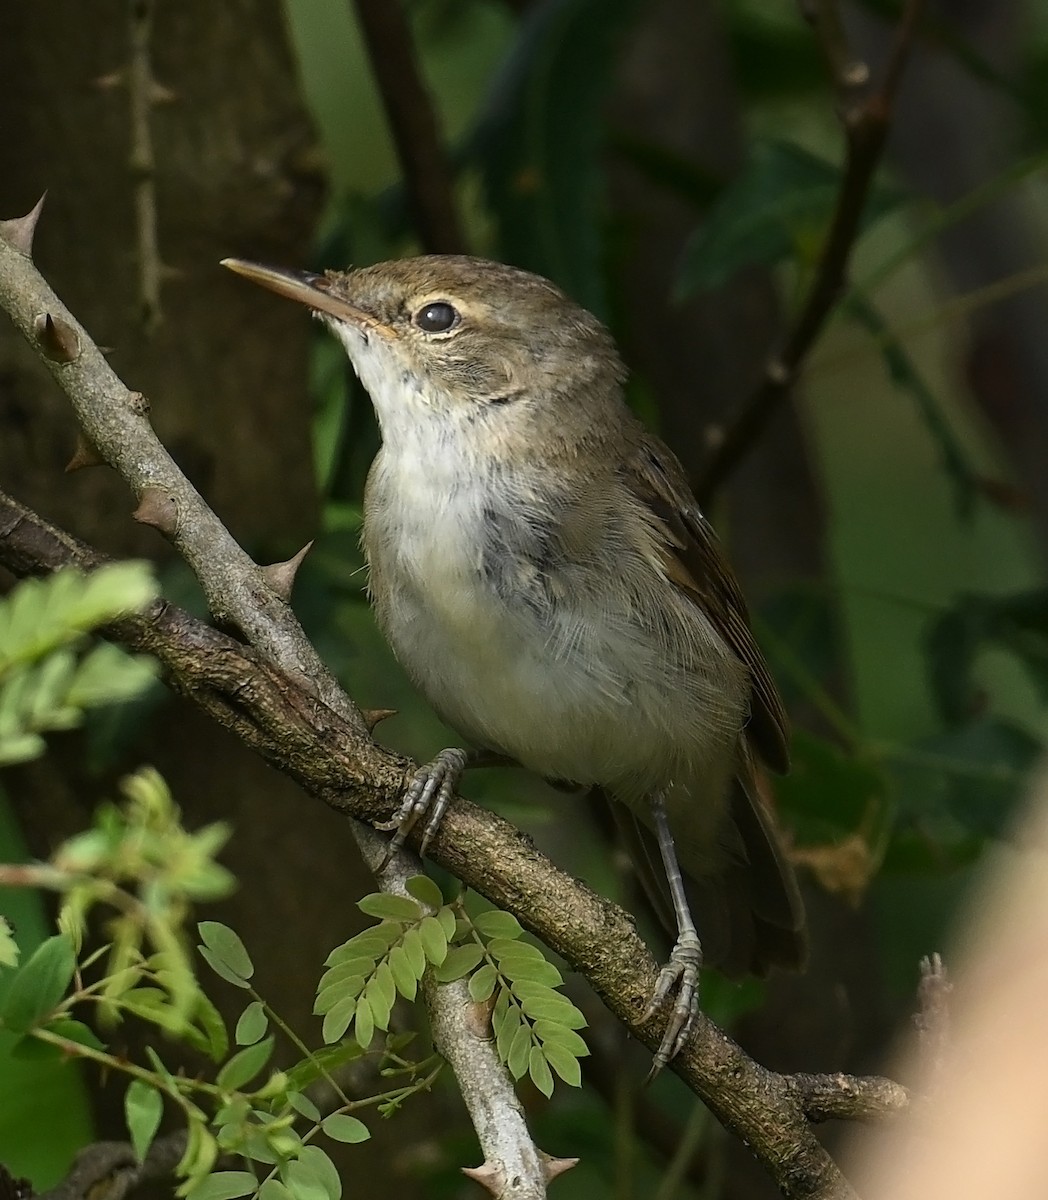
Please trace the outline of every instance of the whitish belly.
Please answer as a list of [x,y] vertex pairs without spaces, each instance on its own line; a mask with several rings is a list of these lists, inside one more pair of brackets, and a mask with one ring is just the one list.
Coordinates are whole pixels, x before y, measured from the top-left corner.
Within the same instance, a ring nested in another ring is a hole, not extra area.
[[636,794],[700,775],[719,791],[722,782],[709,777],[730,774],[741,715],[710,720],[717,707],[715,683],[701,673],[683,672],[666,664],[666,655],[632,614],[618,612],[609,603],[560,603],[540,614],[522,600],[496,593],[471,555],[425,552],[411,560],[413,569],[394,568],[392,582],[387,563],[375,572],[377,611],[386,636],[413,681],[447,723],[476,745],[499,751],[542,775]]

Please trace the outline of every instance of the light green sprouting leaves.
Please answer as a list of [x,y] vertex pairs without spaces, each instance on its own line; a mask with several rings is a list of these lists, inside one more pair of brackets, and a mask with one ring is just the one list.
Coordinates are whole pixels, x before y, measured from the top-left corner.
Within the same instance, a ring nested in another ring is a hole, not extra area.
[[43,733],[79,726],[87,709],[137,697],[155,679],[156,667],[149,659],[131,657],[111,645],[99,645],[85,652],[85,634],[100,625],[142,609],[157,595],[157,587],[148,563],[130,562],[107,565],[87,574],[67,568],[47,578],[23,580],[0,604],[0,765],[28,761],[44,750]]

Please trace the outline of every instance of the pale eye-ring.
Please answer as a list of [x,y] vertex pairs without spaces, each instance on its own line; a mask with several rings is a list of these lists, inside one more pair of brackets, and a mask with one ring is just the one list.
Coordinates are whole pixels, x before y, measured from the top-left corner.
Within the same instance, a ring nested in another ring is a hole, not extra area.
[[455,326],[459,319],[459,313],[450,303],[443,301],[437,301],[426,304],[415,313],[413,320],[416,326],[425,332],[434,333],[446,332]]

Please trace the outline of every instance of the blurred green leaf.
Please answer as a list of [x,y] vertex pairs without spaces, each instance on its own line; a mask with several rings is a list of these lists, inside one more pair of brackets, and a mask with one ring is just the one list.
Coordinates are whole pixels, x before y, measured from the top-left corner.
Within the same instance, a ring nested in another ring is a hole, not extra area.
[[518,38],[493,89],[473,147],[497,231],[496,257],[550,277],[597,316],[606,316],[608,308],[603,281],[600,218],[603,175],[601,155],[605,139],[604,99],[611,83],[621,37],[640,0],[553,0],[532,7],[518,25]]
[[[793,143],[776,140],[764,140],[753,143],[748,163],[739,176],[723,190],[704,221],[688,243],[677,285],[678,298],[720,287],[745,266],[771,265],[799,254],[806,265],[813,261],[828,227],[835,206],[840,184],[840,168]],[[863,224],[865,229],[905,198],[898,189],[874,185],[864,211]]]
[[952,426],[941,404],[901,342],[874,304],[854,289],[846,300],[845,309],[873,337],[894,386],[911,396],[924,423],[939,452],[945,473],[953,488],[956,507],[959,517],[970,517],[977,499],[987,495],[987,490],[964,445]]
[[254,1175],[248,1172],[236,1171],[224,1171],[210,1174],[188,1192],[186,1200],[235,1200],[235,1198],[251,1194],[257,1188],[257,1181]]
[[313,1052],[312,1056],[286,1071],[289,1089],[302,1091],[325,1075],[334,1072],[349,1062],[361,1057],[363,1051],[357,1043],[348,1039],[336,1044],[326,1046]]
[[263,1041],[240,1050],[229,1059],[218,1073],[215,1081],[219,1087],[231,1091],[239,1089],[258,1074],[266,1065],[271,1057],[274,1046],[274,1037],[269,1037]]
[[804,730],[798,730],[793,737],[791,772],[776,782],[776,791],[782,810],[799,842],[819,844],[835,841],[862,828],[869,829],[871,819],[883,811],[888,793],[888,777],[879,766],[849,754],[830,742]]
[[973,676],[977,655],[988,646],[996,646],[1013,654],[1026,670],[1043,701],[1048,703],[1048,590],[1041,589],[1010,596],[967,594],[960,597],[953,607],[933,622],[926,637],[926,650],[932,690],[943,717],[949,724],[963,721],[980,708],[981,698]]
[[133,1149],[139,1162],[143,1161],[159,1127],[163,1111],[163,1099],[161,1093],[149,1083],[139,1079],[133,1079],[126,1090],[124,1102],[125,1117]]
[[70,939],[64,935],[56,935],[43,942],[13,977],[6,995],[0,1005],[0,1020],[9,1029],[16,1032],[25,1032],[56,1007],[65,995],[72,980],[75,967],[75,957]]
[[920,751],[943,761],[947,809],[966,829],[980,836],[997,837],[1007,830],[1025,793],[1025,785],[1034,766],[1044,753],[1044,746],[1028,732],[1002,719],[987,716],[923,742]]

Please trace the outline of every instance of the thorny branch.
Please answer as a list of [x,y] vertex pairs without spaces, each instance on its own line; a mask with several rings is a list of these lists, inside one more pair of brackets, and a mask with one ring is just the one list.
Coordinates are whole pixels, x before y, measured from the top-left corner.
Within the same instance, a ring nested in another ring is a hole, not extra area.
[[[143,397],[126,389],[73,318],[40,277],[26,254],[30,241],[24,219],[0,228],[0,301],[70,397],[85,434],[100,456],[119,470],[139,497],[138,516],[166,534],[197,570],[213,609],[246,633],[250,645],[239,643],[160,600],[143,616],[122,620],[110,635],[135,650],[151,653],[160,661],[173,688],[188,697],[309,792],[340,812],[364,822],[387,820],[397,807],[410,765],[372,741],[366,722],[330,678],[267,576],[244,554],[170,460],[148,423]],[[662,1018],[644,1016],[656,975],[656,965],[627,914],[554,866],[522,834],[496,815],[460,799],[449,811],[431,847],[431,858],[518,919],[581,972],[634,1036],[654,1050],[662,1037]],[[783,1075],[761,1067],[702,1016],[691,1042],[671,1065],[725,1125],[748,1143],[786,1196],[841,1200],[853,1194],[841,1172],[812,1133],[813,1120],[884,1116],[903,1112],[909,1100],[904,1089],[887,1079],[828,1075]],[[6,497],[0,497],[0,562],[19,574],[48,572],[66,563],[89,567],[101,561],[97,553]],[[545,1179],[537,1179],[531,1195],[542,1196]],[[365,845],[374,862],[376,834]],[[61,338],[39,332],[52,327]]]
[[[207,640],[207,626],[194,631],[202,641],[196,652],[182,651],[181,665],[192,674],[194,652],[200,655],[197,666],[215,673],[218,682],[195,697],[213,716],[262,752],[279,744],[301,765],[313,756],[311,725],[328,723],[348,754],[324,788],[344,813],[375,821],[374,813],[357,813],[343,802],[346,789],[364,790],[371,798],[399,796],[405,784],[405,762],[383,752],[371,741],[368,723],[319,658],[288,605],[296,560],[260,569],[241,549],[161,445],[148,421],[149,402],[121,382],[91,339],[38,273],[31,260],[32,239],[39,206],[29,216],[0,224],[0,303],[71,400],[82,434],[70,466],[104,462],[118,471],[139,499],[134,518],[159,530],[177,548],[198,577],[213,616],[243,633],[254,660],[246,675],[241,655]],[[385,841],[369,826],[354,820],[351,827],[364,858],[384,890],[406,895],[405,882],[421,870],[417,857],[405,851],[394,855],[384,867]],[[446,1056],[455,1068],[457,1055],[470,1056],[475,1038],[447,990],[435,987],[427,996],[431,1021],[444,1023]],[[477,1129],[487,1160],[500,1169],[525,1157],[519,1144],[502,1140],[519,1131],[509,1120]],[[542,1200],[547,1178],[540,1170],[520,1177],[519,1200]],[[492,1098],[503,1094],[500,1065],[490,1055],[485,1065],[499,1076],[488,1080]],[[0,523],[10,535],[30,528],[16,511]],[[252,689],[265,678],[262,708],[252,708]],[[384,816],[388,819],[395,805],[388,803]],[[528,1160],[541,1163],[537,1149]],[[76,543],[66,537],[66,552]],[[178,688],[178,671],[170,671]],[[290,717],[293,728],[281,727]]]
[[764,377],[727,427],[717,431],[711,451],[699,474],[696,492],[700,503],[707,503],[758,441],[780,406],[790,397],[804,361],[841,296],[851,255],[861,227],[861,219],[873,178],[880,163],[893,116],[894,103],[916,29],[923,0],[908,0],[879,86],[869,87],[870,70],[853,55],[847,43],[836,0],[800,0],[801,12],[813,26],[832,76],[846,146],[844,167],[831,222],[808,293],[778,353],[766,364]]

